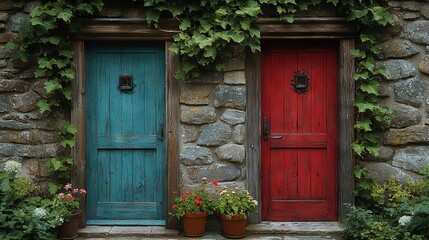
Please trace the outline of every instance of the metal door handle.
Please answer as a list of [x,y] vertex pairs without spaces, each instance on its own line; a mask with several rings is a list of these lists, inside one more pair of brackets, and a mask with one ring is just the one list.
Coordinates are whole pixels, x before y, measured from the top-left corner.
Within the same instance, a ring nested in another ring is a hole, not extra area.
[[160,141],[164,141],[164,125],[162,122],[160,125],[159,133],[159,137]]
[[269,128],[268,118],[266,117],[264,117],[263,120],[263,135],[264,141],[267,141],[268,140]]
[[272,136],[269,138],[274,139],[280,139],[283,137],[281,136]]

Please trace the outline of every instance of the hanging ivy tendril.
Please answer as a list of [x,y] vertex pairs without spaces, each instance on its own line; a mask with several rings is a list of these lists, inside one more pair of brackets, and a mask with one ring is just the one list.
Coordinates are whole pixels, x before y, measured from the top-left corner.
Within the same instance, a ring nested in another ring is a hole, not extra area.
[[[376,67],[375,57],[380,51],[379,37],[377,36],[378,28],[393,24],[386,1],[376,0],[209,0],[133,0],[133,5],[139,5],[144,8],[148,24],[157,27],[160,20],[165,18],[178,20],[179,32],[172,37],[174,41],[170,48],[171,51],[181,56],[180,70],[175,74],[178,79],[198,77],[203,69],[212,68],[223,70],[223,61],[231,56],[232,46],[238,44],[255,52],[261,50],[260,43],[261,34],[255,23],[258,19],[264,17],[264,9],[273,9],[274,16],[292,24],[296,11],[306,11],[309,7],[323,4],[334,5],[342,15],[359,26],[360,34],[358,48],[352,52],[357,61],[357,65],[354,77],[356,81],[357,89],[355,105],[358,113],[356,125],[356,138],[352,149],[359,155],[369,154],[378,155],[379,125],[388,123],[391,114],[390,110],[380,105],[378,77],[385,75],[384,70]],[[38,69],[35,73],[36,78],[49,78],[44,87],[51,97],[38,102],[41,112],[50,111],[55,107],[65,104],[69,105],[72,96],[71,83],[76,75],[72,69],[73,52],[71,46],[70,34],[79,30],[81,17],[89,17],[102,10],[103,0],[50,0],[31,10],[28,21],[29,25],[27,30],[21,33],[18,42],[6,44],[6,50],[14,49],[14,57],[26,62],[32,53],[36,53]],[[73,161],[70,156],[59,156],[50,161],[51,169],[66,175]],[[76,129],[68,123],[60,131],[63,138],[62,147],[73,147]],[[13,0],[17,7],[23,6],[25,0]]]

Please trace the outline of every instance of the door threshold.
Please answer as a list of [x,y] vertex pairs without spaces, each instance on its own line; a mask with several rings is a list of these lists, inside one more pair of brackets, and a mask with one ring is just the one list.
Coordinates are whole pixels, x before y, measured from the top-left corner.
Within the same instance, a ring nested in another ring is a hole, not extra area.
[[166,222],[165,220],[87,220],[87,225],[107,226],[165,226]]
[[179,230],[167,229],[163,226],[87,226],[87,227],[79,229],[78,236],[84,238],[94,238],[117,237],[150,237],[154,238],[155,237],[166,238],[177,237],[179,234]]
[[274,222],[264,221],[258,224],[250,224],[246,227],[246,231],[250,234],[282,234],[305,235],[310,235],[333,236],[341,236],[344,230],[340,222],[335,221],[323,222]]

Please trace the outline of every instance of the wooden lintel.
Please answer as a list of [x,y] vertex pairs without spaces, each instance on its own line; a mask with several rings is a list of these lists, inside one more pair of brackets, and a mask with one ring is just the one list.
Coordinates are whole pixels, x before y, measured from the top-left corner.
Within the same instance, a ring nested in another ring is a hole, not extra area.
[[[74,35],[76,39],[93,40],[171,40],[174,35],[180,32],[177,21],[170,19],[159,21],[159,28],[150,27],[145,19],[98,18],[92,19],[82,19],[83,27]],[[267,18],[262,18],[255,22],[261,31],[261,35],[262,39],[301,38],[350,38],[357,35],[357,27],[344,19],[346,18],[296,18],[292,24],[279,19]]]

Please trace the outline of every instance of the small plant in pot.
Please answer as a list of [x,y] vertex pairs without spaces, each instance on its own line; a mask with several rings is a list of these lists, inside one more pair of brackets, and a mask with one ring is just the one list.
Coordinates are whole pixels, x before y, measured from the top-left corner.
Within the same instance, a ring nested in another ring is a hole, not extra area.
[[256,212],[257,204],[258,204],[256,200],[254,200],[247,190],[241,190],[237,188],[234,190],[228,188],[224,188],[219,194],[217,202],[217,209],[219,213],[222,222],[223,230],[223,235],[228,238],[241,238],[245,236],[245,228],[248,214]]
[[80,207],[80,197],[86,196],[86,192],[84,189],[74,188],[70,183],[63,186],[63,191],[53,196],[53,208],[57,215],[64,219],[64,223],[59,228],[60,239],[73,239],[77,237],[77,232],[79,227]]
[[[215,181],[208,182],[204,177],[202,182],[196,187],[184,192],[183,194],[175,198],[175,201],[173,207],[175,211],[174,215],[179,218],[183,218],[184,231],[186,236],[193,237],[197,237],[205,235],[205,227],[208,215],[213,213],[215,209],[215,205],[213,195],[213,191],[210,190],[210,188],[219,186],[217,185],[219,184]],[[182,188],[185,186],[181,183],[178,187]]]

